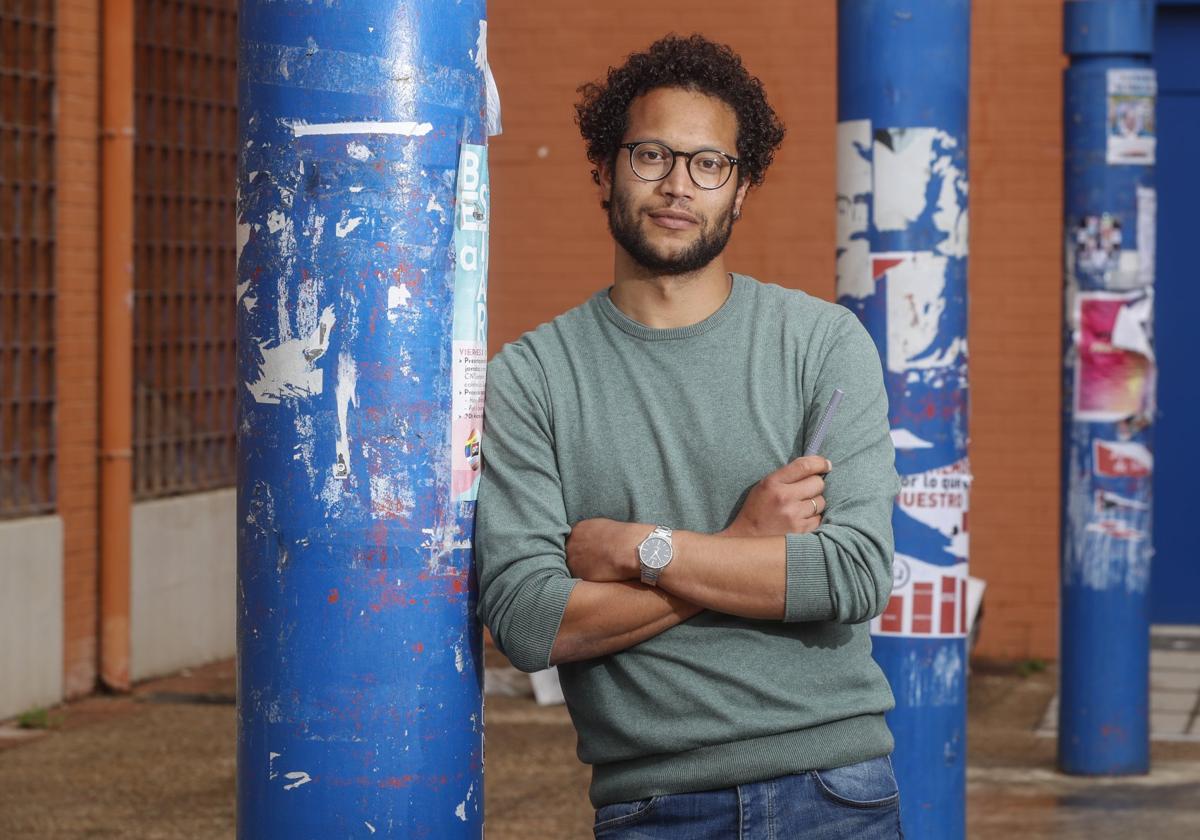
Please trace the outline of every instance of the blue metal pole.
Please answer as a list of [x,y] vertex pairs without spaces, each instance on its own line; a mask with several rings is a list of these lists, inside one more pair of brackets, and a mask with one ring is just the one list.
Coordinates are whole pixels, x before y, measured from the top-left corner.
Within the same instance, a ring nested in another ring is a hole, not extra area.
[[896,545],[893,594],[884,614],[872,623],[875,658],[889,678],[897,703],[887,720],[897,740],[893,759],[901,794],[902,824],[907,837],[962,838],[965,833],[967,562],[967,518],[970,475],[967,447],[967,121],[970,26],[970,0],[839,0],[838,185],[837,300],[860,316],[876,341],[883,362],[896,460],[903,486],[893,516]]
[[1154,365],[1152,335],[1155,224],[1154,157],[1156,76],[1151,66],[1154,0],[1068,0],[1065,5],[1065,50],[1071,61],[1065,73],[1065,297],[1064,362],[1061,662],[1058,761],[1063,772],[1082,774],[1129,774],[1149,771],[1148,693],[1149,645],[1148,598],[1152,475],[1151,428],[1154,412]]
[[477,596],[471,563],[485,358],[488,197],[485,122],[486,25],[484,0],[347,0],[338,4],[244,0],[239,11],[238,332],[238,836],[247,840],[301,837],[482,837],[482,636],[474,615]]

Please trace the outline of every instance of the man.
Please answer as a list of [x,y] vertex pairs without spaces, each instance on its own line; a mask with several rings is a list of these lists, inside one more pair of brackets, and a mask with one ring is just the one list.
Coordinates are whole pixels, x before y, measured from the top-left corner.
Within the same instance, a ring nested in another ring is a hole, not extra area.
[[[889,759],[893,741],[882,716],[894,704],[887,683],[871,658],[867,621],[884,610],[891,586],[891,506],[898,489],[880,363],[872,341],[852,314],[838,306],[726,271],[723,251],[752,187],[759,185],[784,133],[760,86],[731,50],[698,37],[663,39],[582,91],[579,122],[615,244],[613,286],[502,349],[489,366],[476,539],[481,617],[514,665],[529,672],[557,664],[583,761],[591,765],[597,838],[893,838],[899,836],[898,796]],[[799,457],[836,388],[846,392],[819,456]]]

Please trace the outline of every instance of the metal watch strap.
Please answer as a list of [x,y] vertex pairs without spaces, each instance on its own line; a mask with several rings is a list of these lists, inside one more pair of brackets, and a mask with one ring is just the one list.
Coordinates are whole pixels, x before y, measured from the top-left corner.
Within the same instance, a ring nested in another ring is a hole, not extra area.
[[[641,581],[645,584],[656,587],[658,578],[662,570],[661,568],[651,568],[640,562],[641,574]],[[672,549],[673,555],[672,529],[665,526],[657,525],[651,534],[646,537],[647,540],[653,537],[658,537],[666,540]]]

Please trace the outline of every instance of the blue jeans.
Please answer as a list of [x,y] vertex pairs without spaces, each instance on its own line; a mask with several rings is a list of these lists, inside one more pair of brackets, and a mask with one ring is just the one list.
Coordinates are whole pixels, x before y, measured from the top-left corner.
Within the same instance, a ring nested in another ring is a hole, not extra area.
[[899,794],[889,757],[882,757],[841,768],[807,772],[719,790],[653,796],[649,798],[603,806],[596,813],[594,829],[596,840],[895,840],[902,837],[899,814]]

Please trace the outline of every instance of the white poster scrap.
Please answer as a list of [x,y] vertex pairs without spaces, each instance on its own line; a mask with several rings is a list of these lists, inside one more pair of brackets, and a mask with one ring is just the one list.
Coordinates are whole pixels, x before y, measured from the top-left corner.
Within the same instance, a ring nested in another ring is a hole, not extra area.
[[869,120],[851,120],[837,123],[837,194],[836,259],[837,295],[864,298],[874,292],[870,255],[870,243],[867,237],[869,218],[868,200],[872,187],[872,169],[870,160],[866,157],[871,147],[871,124]]

